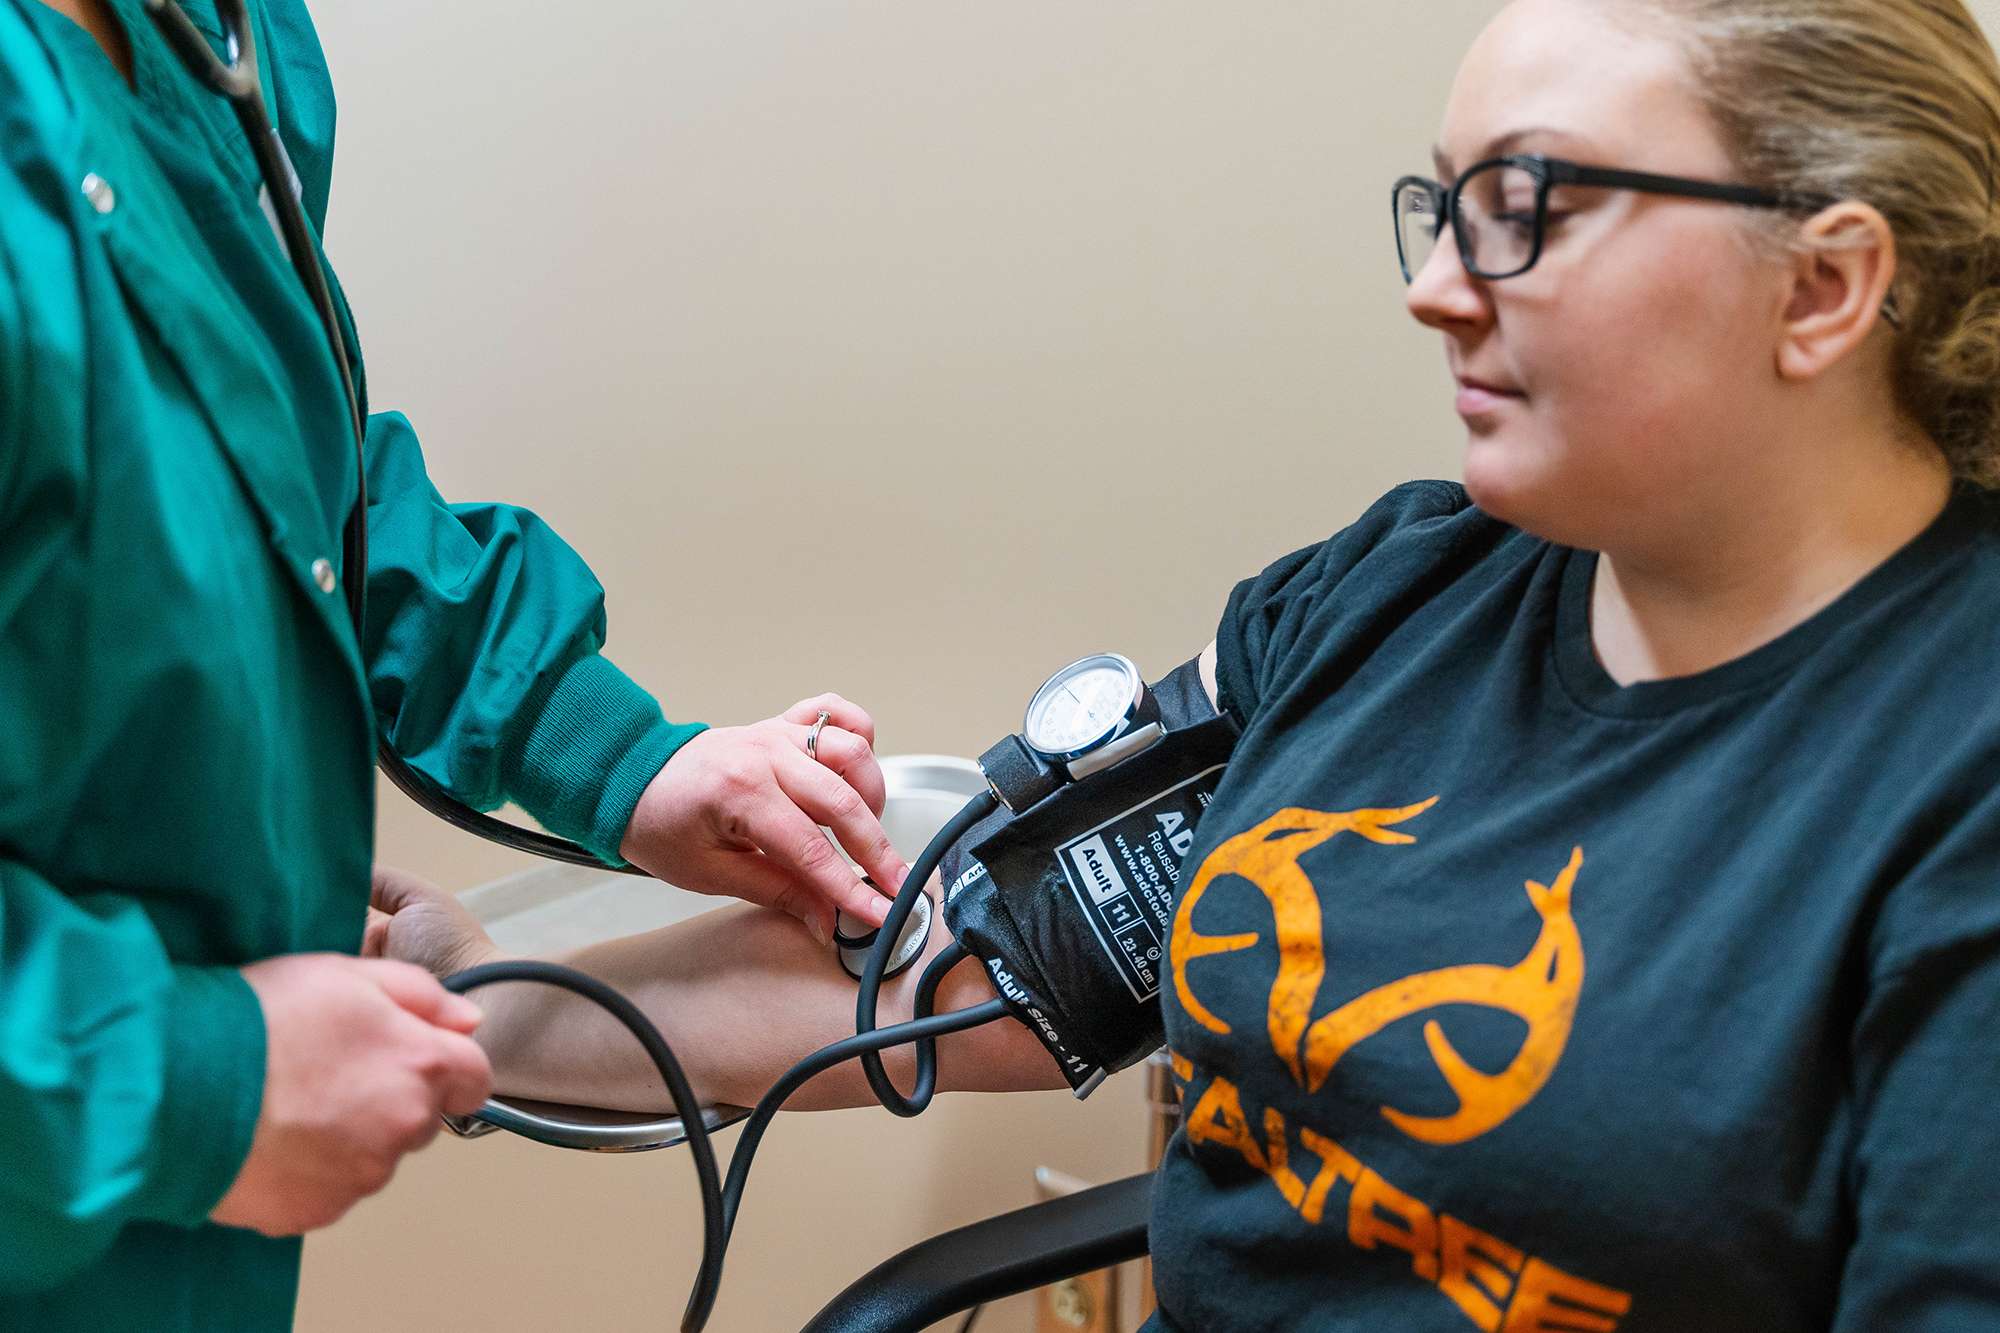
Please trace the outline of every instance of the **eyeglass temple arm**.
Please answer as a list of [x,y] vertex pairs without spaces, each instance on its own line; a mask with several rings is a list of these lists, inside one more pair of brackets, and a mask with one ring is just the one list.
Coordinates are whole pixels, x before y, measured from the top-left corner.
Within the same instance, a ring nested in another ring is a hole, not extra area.
[[1632,189],[1655,194],[1720,201],[1753,207],[1786,208],[1797,206],[1819,206],[1830,201],[1814,196],[1770,191],[1759,188],[1607,168],[1590,167],[1546,159],[1527,159],[1553,184],[1567,184],[1591,187]]

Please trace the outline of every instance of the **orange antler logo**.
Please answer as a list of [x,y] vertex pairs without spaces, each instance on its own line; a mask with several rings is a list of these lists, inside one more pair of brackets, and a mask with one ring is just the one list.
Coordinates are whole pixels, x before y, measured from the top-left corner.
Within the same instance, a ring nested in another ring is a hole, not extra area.
[[1280,961],[1267,1006],[1271,1045],[1300,1087],[1316,1093],[1348,1051],[1399,1019],[1452,1003],[1485,1006],[1515,1014],[1528,1024],[1528,1038],[1505,1070],[1487,1074],[1465,1061],[1433,1018],[1423,1028],[1431,1056],[1461,1104],[1449,1117],[1417,1117],[1385,1105],[1381,1114],[1408,1136],[1435,1145],[1464,1143],[1494,1129],[1532,1100],[1555,1070],[1570,1034],[1585,972],[1582,942],[1569,905],[1584,855],[1577,847],[1552,887],[1528,880],[1526,889],[1543,925],[1527,956],[1509,968],[1475,963],[1420,973],[1369,991],[1313,1022],[1309,1015],[1325,976],[1320,899],[1298,862],[1302,854],[1344,832],[1386,846],[1413,844],[1415,838],[1394,828],[1431,808],[1437,798],[1413,806],[1332,814],[1288,809],[1224,843],[1207,859],[1177,907],[1172,943],[1172,971],[1178,998],[1190,1017],[1213,1032],[1227,1035],[1231,1027],[1198,1000],[1188,980],[1188,967],[1198,959],[1252,947],[1257,934],[1200,935],[1191,924],[1195,906],[1218,876],[1236,875],[1255,885],[1271,903]]

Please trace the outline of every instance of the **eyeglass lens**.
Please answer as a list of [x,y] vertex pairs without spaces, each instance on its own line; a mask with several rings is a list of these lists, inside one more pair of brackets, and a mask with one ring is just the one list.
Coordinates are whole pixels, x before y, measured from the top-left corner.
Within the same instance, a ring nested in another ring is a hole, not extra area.
[[[1510,164],[1496,163],[1478,167],[1463,179],[1458,196],[1458,236],[1462,247],[1461,260],[1475,275],[1492,278],[1510,276],[1523,270],[1535,256],[1537,245],[1537,202],[1540,183],[1534,172]],[[1442,223],[1438,196],[1427,183],[1405,182],[1397,191],[1395,209],[1399,248],[1407,279],[1413,280],[1428,262],[1440,238]]]

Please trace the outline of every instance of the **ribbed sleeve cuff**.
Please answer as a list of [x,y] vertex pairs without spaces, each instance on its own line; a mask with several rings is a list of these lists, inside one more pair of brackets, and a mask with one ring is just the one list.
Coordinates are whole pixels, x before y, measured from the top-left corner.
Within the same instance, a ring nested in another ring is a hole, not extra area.
[[676,724],[666,721],[656,700],[610,660],[590,652],[547,681],[530,700],[527,713],[534,721],[511,755],[503,780],[507,795],[552,832],[578,842],[609,865],[624,866],[619,850],[630,818],[645,787],[680,747],[707,728],[704,724]]
[[251,986],[234,969],[176,966],[168,1000],[162,1097],[154,1133],[151,1166],[132,1203],[135,1216],[188,1227],[204,1222],[234,1182],[250,1150],[262,1102],[266,1049],[261,1007]]

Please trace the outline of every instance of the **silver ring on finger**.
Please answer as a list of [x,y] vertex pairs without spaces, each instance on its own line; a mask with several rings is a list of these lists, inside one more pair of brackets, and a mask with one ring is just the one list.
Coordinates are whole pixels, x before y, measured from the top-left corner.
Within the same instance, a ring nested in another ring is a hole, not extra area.
[[817,762],[818,758],[817,748],[818,740],[822,730],[830,720],[830,713],[823,709],[818,712],[817,719],[810,729],[805,746],[808,756]]

